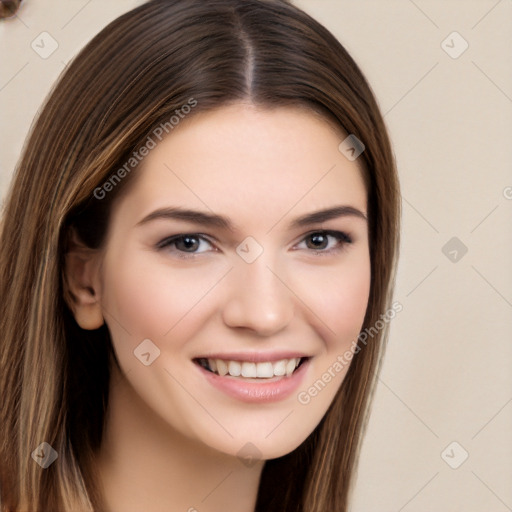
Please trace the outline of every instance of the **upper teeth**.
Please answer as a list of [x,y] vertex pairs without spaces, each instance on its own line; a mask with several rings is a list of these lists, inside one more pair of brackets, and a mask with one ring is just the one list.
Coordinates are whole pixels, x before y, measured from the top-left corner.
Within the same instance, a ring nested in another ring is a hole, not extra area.
[[240,376],[250,378],[271,378],[275,376],[290,376],[300,363],[301,358],[292,358],[290,359],[284,359],[273,362],[257,362],[259,363],[216,359],[207,359],[208,365],[211,370],[221,376],[230,375],[236,377]]

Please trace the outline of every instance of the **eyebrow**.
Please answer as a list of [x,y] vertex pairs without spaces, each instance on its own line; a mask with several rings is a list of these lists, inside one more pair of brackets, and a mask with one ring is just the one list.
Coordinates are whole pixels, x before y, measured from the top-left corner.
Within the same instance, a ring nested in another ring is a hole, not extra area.
[[[153,211],[136,224],[136,226],[144,225],[156,219],[179,220],[191,222],[213,228],[219,228],[234,232],[236,228],[229,219],[223,216],[198,210],[186,209],[179,207],[165,207]],[[355,217],[367,221],[367,215],[360,210],[352,206],[344,205],[340,205],[309,213],[301,216],[292,221],[289,225],[289,229],[291,229],[324,222],[341,217]]]

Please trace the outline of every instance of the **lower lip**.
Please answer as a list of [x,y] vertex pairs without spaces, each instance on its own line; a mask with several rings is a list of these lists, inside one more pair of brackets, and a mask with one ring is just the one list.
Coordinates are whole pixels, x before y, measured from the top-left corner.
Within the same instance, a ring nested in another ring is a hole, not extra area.
[[209,371],[199,365],[195,364],[209,382],[215,387],[230,396],[244,402],[255,403],[265,403],[276,402],[284,399],[291,395],[299,386],[303,379],[310,361],[309,358],[298,367],[290,377],[282,377],[278,380],[270,382],[264,382],[245,381],[240,378],[226,376],[222,377],[215,373]]

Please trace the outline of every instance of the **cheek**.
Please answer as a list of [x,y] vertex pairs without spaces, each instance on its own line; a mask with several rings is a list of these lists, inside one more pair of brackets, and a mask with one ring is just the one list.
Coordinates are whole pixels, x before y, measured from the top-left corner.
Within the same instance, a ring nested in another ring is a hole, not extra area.
[[215,271],[210,268],[200,267],[183,272],[148,257],[147,253],[133,251],[132,256],[117,260],[107,261],[104,267],[106,279],[104,281],[103,303],[107,318],[111,314],[109,325],[125,339],[126,333],[130,334],[134,347],[143,339],[162,340],[164,336],[174,329],[180,329],[189,324],[189,315],[208,293],[223,274]]
[[[362,326],[368,303],[370,284],[370,272],[363,269],[359,272],[348,273],[335,289],[330,290],[332,298],[326,306],[326,310],[333,325],[333,329],[341,339],[351,338],[351,340],[358,335]],[[334,287],[334,283],[330,286]]]
[[309,279],[301,280],[300,297],[316,316],[315,324],[320,332],[326,344],[327,351],[350,345],[350,342],[357,338],[363,323],[368,303],[371,277],[369,257],[362,254],[360,258],[353,264],[340,265],[337,269],[330,268],[316,269]]

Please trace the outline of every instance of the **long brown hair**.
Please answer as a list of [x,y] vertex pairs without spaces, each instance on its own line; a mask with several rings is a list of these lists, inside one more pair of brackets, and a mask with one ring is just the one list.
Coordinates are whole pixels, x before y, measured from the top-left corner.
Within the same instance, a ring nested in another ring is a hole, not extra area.
[[[127,173],[101,200],[97,190],[134,155],[154,129],[194,99],[193,115],[237,101],[248,101],[268,109],[284,106],[308,107],[364,142],[365,149],[358,160],[364,169],[367,187],[372,280],[363,329],[374,326],[391,302],[399,240],[400,199],[394,159],[384,122],[369,85],[357,65],[329,31],[298,8],[283,0],[152,0],[114,20],[79,53],[55,86],[31,131],[14,174],[3,217],[0,247],[0,461],[0,485],[2,512],[101,511],[101,498],[90,461],[101,443],[111,365],[116,363],[107,326],[91,332],[79,329],[67,305],[63,263],[71,226],[90,248],[102,247],[113,203],[133,180],[135,172]],[[315,431],[291,454],[265,462],[258,495],[256,511],[305,512],[346,511],[362,438],[387,333],[383,328],[357,351],[338,394]],[[44,441],[56,449],[58,460],[44,470],[31,459],[31,452]]]

